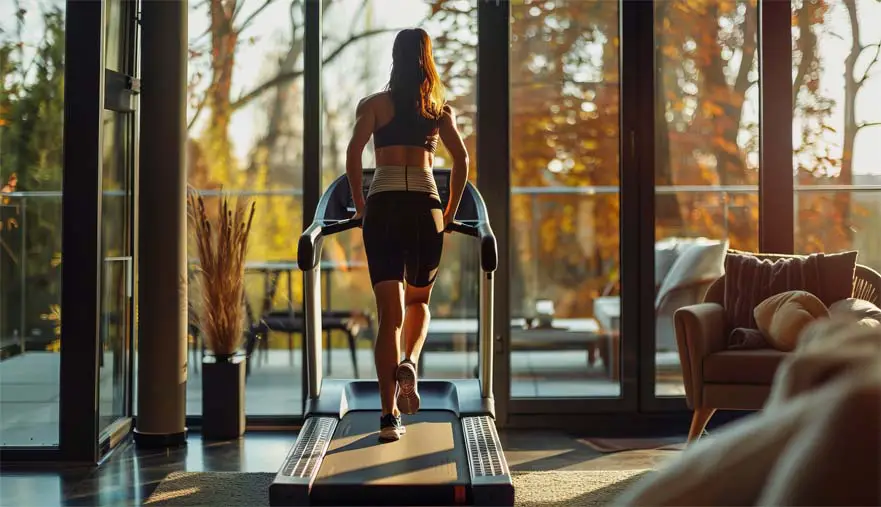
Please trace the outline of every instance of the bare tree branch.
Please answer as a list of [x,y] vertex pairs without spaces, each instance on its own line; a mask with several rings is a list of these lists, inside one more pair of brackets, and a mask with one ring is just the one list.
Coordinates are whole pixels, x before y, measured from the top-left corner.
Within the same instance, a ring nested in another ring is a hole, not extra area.
[[[264,0],[264,3],[252,12],[241,24],[237,30],[238,33],[242,33],[253,20],[264,10],[275,1],[273,0]],[[241,3],[244,4],[244,2]]]
[[355,26],[361,17],[368,4],[369,0],[362,0],[362,1],[357,10],[352,17],[351,24],[348,33],[351,37],[355,32]]
[[[232,110],[236,110],[246,105],[267,91],[275,87],[295,79],[303,75],[304,70],[299,69],[289,72],[282,72],[270,79],[257,86],[252,90],[244,94],[230,105]],[[341,44],[336,48],[323,60],[322,64],[326,65],[330,63],[344,51],[346,47],[362,39],[384,33],[392,32],[401,30],[401,28],[385,28],[366,31],[353,36]]]
[[881,122],[864,122],[860,124],[859,124],[857,128],[860,129],[868,127],[881,127]]
[[199,117],[204,108],[207,101],[207,97],[203,97],[196,109],[192,118],[187,125],[187,132],[191,129]]
[[866,69],[861,78],[857,80],[857,83],[861,85],[870,75],[870,72],[875,64],[877,64],[881,58],[881,43],[877,43],[866,46],[863,50],[867,49],[873,46],[875,47],[875,54],[872,60],[868,65]]
[[236,2],[233,7],[233,12],[231,16],[230,17],[230,21],[233,22],[239,15],[244,7],[246,0],[242,0]]

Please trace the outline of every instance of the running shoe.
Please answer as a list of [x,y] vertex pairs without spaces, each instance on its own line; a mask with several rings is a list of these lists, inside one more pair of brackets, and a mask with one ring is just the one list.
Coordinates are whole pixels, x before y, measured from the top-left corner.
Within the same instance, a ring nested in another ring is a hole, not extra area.
[[420,398],[418,393],[417,380],[417,372],[416,365],[408,359],[401,362],[397,368],[396,379],[398,383],[397,405],[403,414],[414,414],[419,411],[420,403]]
[[380,418],[380,426],[379,439],[386,442],[397,441],[406,431],[403,425],[400,417],[396,417],[392,414],[388,414]]

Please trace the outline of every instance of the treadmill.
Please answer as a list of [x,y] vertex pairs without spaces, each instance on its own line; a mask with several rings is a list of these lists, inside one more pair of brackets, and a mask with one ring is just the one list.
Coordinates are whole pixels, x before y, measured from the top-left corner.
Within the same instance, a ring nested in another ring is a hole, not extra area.
[[[270,505],[477,505],[514,506],[514,488],[496,428],[493,392],[493,274],[497,266],[497,246],[480,192],[468,182],[455,218],[447,231],[474,237],[480,252],[479,362],[478,379],[443,380],[419,379],[421,407],[417,414],[401,416],[407,432],[397,442],[379,443],[378,435],[381,407],[377,380],[322,379],[320,261],[323,238],[360,226],[360,220],[351,219],[354,208],[347,177],[343,174],[334,181],[320,199],[313,222],[299,238],[298,263],[304,277],[305,319],[305,344],[307,356],[308,390],[304,425],[270,487]],[[432,170],[444,205],[448,201],[451,172],[448,168]],[[363,190],[366,197],[375,169],[363,169]]]

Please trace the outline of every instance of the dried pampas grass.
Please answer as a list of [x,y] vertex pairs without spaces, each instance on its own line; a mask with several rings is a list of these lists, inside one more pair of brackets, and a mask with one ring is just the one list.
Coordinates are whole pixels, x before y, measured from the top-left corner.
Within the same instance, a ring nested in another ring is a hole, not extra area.
[[209,347],[215,356],[227,357],[235,354],[240,348],[244,333],[244,311],[243,302],[245,262],[248,240],[255,211],[255,203],[248,199],[238,198],[233,208],[227,195],[222,195],[217,199],[218,205],[216,212],[209,212],[202,195],[192,189],[188,196],[188,215],[191,233],[195,236],[199,266],[200,293],[196,307],[197,321]]

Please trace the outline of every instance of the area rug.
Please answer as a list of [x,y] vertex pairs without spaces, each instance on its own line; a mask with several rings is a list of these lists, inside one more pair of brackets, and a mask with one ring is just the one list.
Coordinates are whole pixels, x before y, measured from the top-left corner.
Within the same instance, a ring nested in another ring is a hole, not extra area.
[[[611,505],[616,497],[649,470],[628,470],[624,471],[561,471],[539,472],[513,472],[513,479],[516,493],[515,507],[563,507]],[[268,489],[276,474],[271,473],[185,472],[174,472],[165,477],[143,504],[156,507],[187,506],[268,506]]]
[[684,450],[686,442],[686,437],[669,437],[665,438],[591,438],[579,439],[579,441],[589,446],[598,452],[605,453],[612,453],[637,450]]

